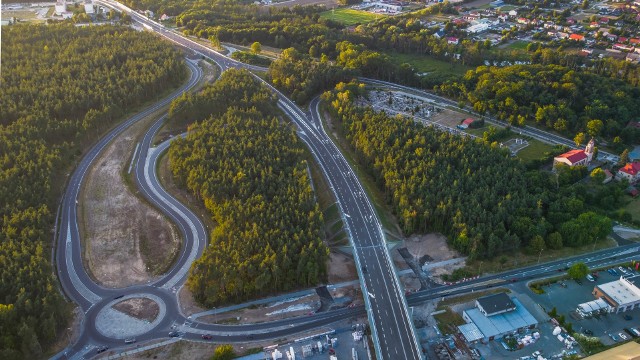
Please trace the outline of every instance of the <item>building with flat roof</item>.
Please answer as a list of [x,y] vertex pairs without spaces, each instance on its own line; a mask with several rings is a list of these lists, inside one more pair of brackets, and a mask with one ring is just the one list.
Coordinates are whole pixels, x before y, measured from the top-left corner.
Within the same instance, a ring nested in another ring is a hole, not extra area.
[[618,346],[583,359],[587,360],[640,360],[640,344],[632,341],[619,346]]
[[463,311],[463,319],[468,323],[457,327],[467,342],[472,343],[479,340],[486,341],[490,341],[502,336],[519,332],[526,329],[535,327],[538,323],[537,321],[522,304],[516,297],[508,299],[513,303],[516,309],[489,316],[487,316],[477,308]]
[[497,294],[483,297],[476,300],[476,306],[479,311],[488,317],[499,314],[515,310],[516,306],[506,293],[499,293]]
[[640,290],[634,283],[621,276],[618,280],[603,284],[596,285],[592,293],[597,298],[601,298],[605,300],[609,303],[616,313],[634,309],[640,307]]

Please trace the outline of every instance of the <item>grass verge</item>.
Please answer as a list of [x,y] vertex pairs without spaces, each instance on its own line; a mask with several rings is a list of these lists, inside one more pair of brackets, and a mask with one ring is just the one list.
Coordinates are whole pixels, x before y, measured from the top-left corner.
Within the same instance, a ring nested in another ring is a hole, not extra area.
[[321,120],[327,133],[332,139],[351,166],[362,185],[374,208],[383,228],[393,236],[402,239],[402,235],[396,220],[389,207],[384,200],[384,195],[379,189],[372,176],[367,173],[364,169],[359,166],[349,145],[346,140],[341,126],[334,126],[333,121],[330,123],[326,120],[330,116],[326,111],[325,104],[321,102],[320,109]]
[[[510,256],[502,255],[491,259],[477,260],[468,260],[466,268],[475,273],[495,273],[536,264],[539,258],[538,254],[526,254],[519,251],[514,251]],[[556,260],[563,258],[576,256],[582,254],[598,250],[614,247],[618,244],[612,238],[607,239],[596,243],[595,246],[592,244],[574,248],[567,247],[557,250],[544,250],[541,254],[540,259],[540,263]]]
[[434,319],[437,321],[437,325],[439,329],[442,334],[455,334],[458,332],[457,327],[466,323],[460,314],[453,311],[450,307],[445,307],[444,312],[434,315]]
[[375,14],[364,11],[347,8],[338,9],[330,10],[320,13],[321,18],[329,19],[341,23],[345,25],[364,24],[383,17],[385,15]]
[[456,75],[464,75],[464,73],[473,68],[457,63],[449,62],[435,59],[427,55],[392,53],[387,53],[393,61],[398,64],[407,63],[411,65],[420,73],[430,73],[432,72]]

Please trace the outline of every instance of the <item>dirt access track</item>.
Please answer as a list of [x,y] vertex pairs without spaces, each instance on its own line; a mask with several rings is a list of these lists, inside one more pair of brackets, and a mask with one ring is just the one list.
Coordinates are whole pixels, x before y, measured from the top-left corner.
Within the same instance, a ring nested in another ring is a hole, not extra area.
[[151,116],[126,130],[111,143],[95,162],[88,174],[80,196],[79,222],[83,244],[85,265],[98,283],[108,287],[124,287],[148,282],[158,275],[168,270],[180,247],[180,237],[167,218],[130,190],[136,191],[132,178],[127,173],[132,155],[137,143],[137,137],[144,132],[155,118]]

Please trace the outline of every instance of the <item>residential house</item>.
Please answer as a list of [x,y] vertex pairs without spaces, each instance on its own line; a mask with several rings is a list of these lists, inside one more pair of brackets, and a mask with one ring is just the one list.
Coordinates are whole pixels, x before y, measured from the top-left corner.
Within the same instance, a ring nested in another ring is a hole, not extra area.
[[624,166],[618,170],[617,175],[618,180],[626,179],[629,183],[634,184],[640,180],[640,161],[635,161],[631,163],[628,163]]
[[572,34],[567,37],[571,40],[578,41],[584,41],[585,39],[586,38],[582,35],[576,34]]
[[447,39],[447,43],[451,45],[457,45],[459,42],[459,38],[455,37],[448,37]]

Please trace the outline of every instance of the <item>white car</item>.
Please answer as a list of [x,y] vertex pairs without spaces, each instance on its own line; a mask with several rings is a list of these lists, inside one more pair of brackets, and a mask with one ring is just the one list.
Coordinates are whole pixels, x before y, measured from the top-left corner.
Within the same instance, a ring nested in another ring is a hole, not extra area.
[[592,282],[596,281],[595,280],[592,275],[588,274],[586,277],[588,281]]
[[618,334],[618,336],[619,336],[622,341],[623,339],[623,341],[628,339],[628,336],[621,332],[621,333]]

